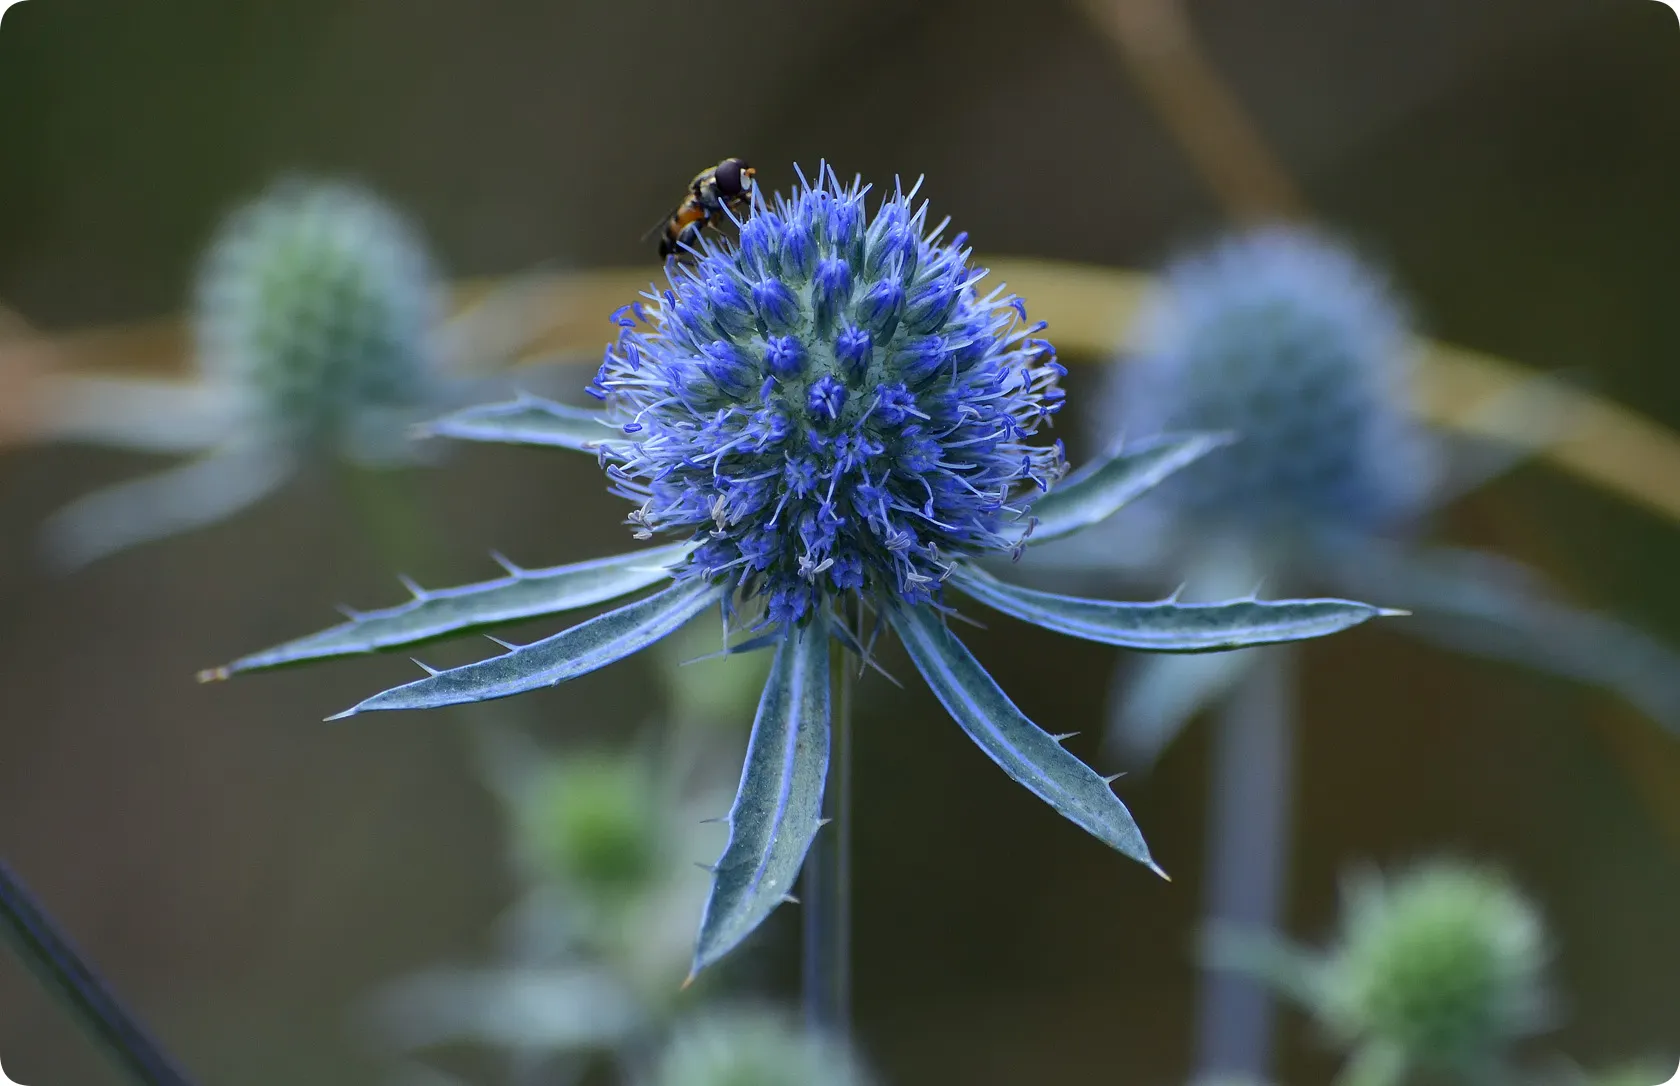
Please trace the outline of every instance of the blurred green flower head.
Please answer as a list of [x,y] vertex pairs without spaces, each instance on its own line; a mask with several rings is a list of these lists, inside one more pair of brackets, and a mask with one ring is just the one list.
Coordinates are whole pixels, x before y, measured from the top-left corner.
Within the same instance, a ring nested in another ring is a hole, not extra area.
[[349,183],[286,178],[224,221],[203,262],[194,303],[198,354],[212,377],[223,377],[242,390],[249,423],[293,444],[330,446],[354,457],[386,461],[408,445],[400,428],[385,434],[369,424],[369,412],[423,406],[436,377],[432,330],[441,310],[440,289],[422,240],[403,218],[372,194]]
[[1506,1044],[1540,1030],[1545,1024],[1544,968],[1548,957],[1542,921],[1534,909],[1504,878],[1488,870],[1437,861],[1388,882],[1371,872],[1352,882],[1344,907],[1341,934],[1322,965],[1322,1018],[1346,1042],[1370,1042],[1397,1050],[1409,1064],[1449,1068],[1474,1067],[1496,1056]]
[[643,890],[660,875],[663,844],[659,786],[642,760],[628,755],[573,755],[555,760],[545,769],[533,801],[531,835],[538,854],[560,881],[597,899],[616,900]]

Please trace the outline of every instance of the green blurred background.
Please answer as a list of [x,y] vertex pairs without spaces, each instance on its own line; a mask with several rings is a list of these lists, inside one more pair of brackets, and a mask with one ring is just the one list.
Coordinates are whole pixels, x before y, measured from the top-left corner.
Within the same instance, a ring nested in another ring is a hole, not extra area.
[[[1075,5],[1016,1],[323,0],[28,0],[7,12],[0,35],[0,300],[51,332],[179,311],[196,257],[219,217],[279,173],[297,168],[365,180],[417,218],[453,276],[657,262],[640,238],[697,168],[744,154],[775,189],[824,156],[843,173],[928,175],[927,195],[972,235],[979,256],[1029,255],[1142,268],[1221,227],[1221,213],[1114,53]],[[37,569],[34,534],[43,516],[72,497],[156,463],[142,457],[57,447],[0,452],[0,850],[204,1083],[370,1083],[379,1071],[349,1015],[374,985],[431,960],[473,957],[509,891],[495,806],[474,775],[458,718],[418,714],[323,725],[319,718],[412,673],[403,658],[367,660],[199,688],[196,669],[331,622],[330,605],[395,603],[399,590],[330,477],[313,476],[228,523],[55,580]],[[1193,0],[1188,10],[1207,50],[1321,215],[1387,261],[1435,336],[1556,371],[1679,429],[1680,27],[1653,0]],[[1173,883],[1118,859],[995,771],[915,683],[904,692],[866,680],[857,729],[856,992],[859,1038],[885,1078],[895,1083],[1174,1083],[1187,1069],[1206,766],[1205,729],[1193,729],[1152,775],[1120,784]],[[1548,915],[1569,1017],[1548,1043],[1590,1066],[1680,1051],[1680,747],[1601,695],[1363,629],[1306,648],[1291,929],[1316,936],[1334,915],[1336,875],[1354,860],[1396,861],[1444,850],[1502,861]],[[581,559],[623,544],[623,510],[587,459],[470,446],[408,481],[436,538],[416,578],[433,585],[491,576],[490,547],[532,566]],[[1454,507],[1443,533],[1540,564],[1576,596],[1680,640],[1679,529],[1534,466]],[[1091,757],[1113,651],[1004,622],[969,643],[1027,712]],[[21,968],[0,956],[0,1059],[30,1086],[115,1081]],[[610,736],[659,708],[654,659],[642,657],[521,703],[551,737]],[[1324,1082],[1332,1055],[1287,1016],[1284,1080]],[[795,917],[778,914],[757,951],[785,986],[794,980]],[[1090,378],[1074,365],[1070,413]],[[471,643],[427,659],[469,659]]]

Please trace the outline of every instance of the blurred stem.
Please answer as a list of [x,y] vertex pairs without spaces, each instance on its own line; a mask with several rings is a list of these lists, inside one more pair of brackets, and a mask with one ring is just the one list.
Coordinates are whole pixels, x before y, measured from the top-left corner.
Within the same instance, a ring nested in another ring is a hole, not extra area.
[[428,559],[433,556],[432,535],[413,492],[413,470],[376,470],[340,464],[337,478],[341,489],[359,520],[368,542],[381,560],[399,573],[426,568]]
[[1198,44],[1181,0],[1078,0],[1088,16],[1119,51],[1134,79],[1221,205],[1237,220],[1246,222],[1305,217],[1307,210],[1297,187]]
[[192,1080],[170,1059],[98,975],[88,965],[45,910],[7,865],[0,861],[0,922],[14,947],[42,982],[56,992],[82,1028],[96,1038],[113,1060],[140,1086],[187,1086]]
[[832,720],[829,774],[824,793],[824,814],[828,822],[816,838],[805,864],[802,892],[803,954],[802,997],[807,1028],[843,1039],[850,1036],[851,969],[850,945],[851,893],[852,712],[855,677],[849,655],[836,641],[831,648]]
[[[1213,747],[1207,858],[1203,911],[1206,925],[1262,933],[1279,929],[1287,879],[1294,740],[1295,678],[1292,649],[1282,645],[1256,650],[1258,658],[1219,711]],[[1195,1077],[1230,1076],[1256,1081],[1271,1080],[1274,997],[1263,981],[1240,973],[1204,968],[1197,1007]]]

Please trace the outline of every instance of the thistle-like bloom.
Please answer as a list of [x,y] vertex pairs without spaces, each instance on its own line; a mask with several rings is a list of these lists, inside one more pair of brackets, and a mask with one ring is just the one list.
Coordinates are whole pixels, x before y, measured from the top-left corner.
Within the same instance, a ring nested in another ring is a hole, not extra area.
[[[209,419],[177,427],[210,450],[185,466],[93,493],[60,512],[46,528],[46,552],[61,567],[75,567],[133,545],[213,522],[255,502],[284,482],[301,462],[314,458],[342,458],[361,465],[385,466],[413,459],[407,429],[440,409],[437,327],[442,311],[442,290],[421,237],[403,217],[370,192],[346,183],[293,179],[281,181],[224,220],[201,263],[193,306],[194,347]],[[135,399],[142,391],[118,388],[100,410],[105,414],[146,414],[158,406]],[[169,389],[155,389],[147,397],[172,403]],[[111,418],[119,442],[128,422]]]
[[1228,931],[1217,933],[1210,950],[1228,966],[1248,970],[1277,986],[1302,1005],[1353,1059],[1345,1080],[1380,1085],[1402,1081],[1412,1071],[1455,1074],[1467,1081],[1487,1081],[1509,1055],[1510,1045],[1548,1025],[1548,994],[1545,975],[1549,954],[1543,923],[1532,905],[1498,872],[1438,860],[1389,879],[1367,870],[1348,881],[1337,939],[1323,952],[1307,951],[1269,937]]
[[1425,505],[1433,480],[1435,448],[1406,408],[1412,367],[1410,321],[1401,301],[1375,271],[1349,251],[1297,227],[1269,227],[1241,234],[1173,263],[1164,273],[1161,291],[1139,316],[1130,345],[1136,361],[1111,373],[1094,419],[1104,442],[1112,430],[1152,432],[1161,428],[1228,429],[1241,435],[1241,452],[1193,466],[1163,486],[1158,498],[1204,530],[1215,528],[1268,542],[1291,542],[1290,536],[1320,540],[1386,531],[1413,521]]
[[830,740],[830,640],[867,661],[873,618],[893,629],[949,714],[1007,773],[1107,845],[1154,866],[1131,815],[1103,778],[1027,719],[946,626],[952,589],[995,609],[1075,637],[1154,652],[1206,652],[1328,634],[1384,612],[1346,600],[1123,603],[1058,596],[1007,585],[970,561],[1067,535],[1105,518],[1133,496],[1225,443],[1224,434],[1161,435],[1124,447],[1065,477],[1061,448],[1041,435],[1063,402],[1053,349],[1002,286],[985,292],[961,234],[947,241],[910,194],[895,190],[869,215],[865,187],[824,172],[772,206],[756,203],[735,242],[706,240],[688,261],[667,263],[667,285],[612,315],[620,331],[590,389],[604,409],[591,412],[530,398],[455,413],[432,425],[437,433],[465,439],[533,443],[597,452],[617,491],[637,503],[629,519],[637,537],[675,536],[663,546],[574,566],[531,571],[507,564],[507,578],[433,593],[237,662],[211,675],[390,647],[463,629],[600,603],[669,581],[661,590],[545,639],[375,695],[348,712],[440,706],[502,697],[557,684],[637,652],[712,607],[753,636],[734,648],[775,648],[695,956],[696,971],[736,946],[789,893],[818,827]]
[[[1672,729],[1680,730],[1680,663],[1669,650],[1622,623],[1571,608],[1548,591],[1540,578],[1496,556],[1420,542],[1430,512],[1517,457],[1429,431],[1412,413],[1409,400],[1415,365],[1414,333],[1406,306],[1379,271],[1349,248],[1316,230],[1272,225],[1238,233],[1170,263],[1133,326],[1125,362],[1110,366],[1089,423],[1099,446],[1119,435],[1184,429],[1232,431],[1241,442],[1227,454],[1207,457],[1169,480],[1128,518],[1116,518],[1097,533],[1036,554],[1034,564],[1091,582],[1128,579],[1125,574],[1217,593],[1264,578],[1287,588],[1382,598],[1417,615],[1399,628],[1463,651],[1516,662],[1615,691]],[[1197,711],[1231,687],[1254,658],[1242,652],[1217,658],[1153,658],[1115,678],[1111,737],[1137,764],[1150,761]],[[1493,408],[1526,415],[1533,426],[1554,406],[1543,387],[1530,387]]]

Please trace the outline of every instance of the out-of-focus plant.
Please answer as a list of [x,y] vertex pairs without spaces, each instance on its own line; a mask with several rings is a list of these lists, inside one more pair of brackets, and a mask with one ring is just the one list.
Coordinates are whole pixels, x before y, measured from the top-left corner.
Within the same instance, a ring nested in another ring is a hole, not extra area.
[[[483,780],[503,806],[517,897],[498,924],[494,960],[481,966],[429,968],[393,983],[373,1001],[373,1023],[380,1042],[415,1060],[440,1047],[466,1044],[507,1056],[512,1083],[543,1082],[609,1063],[627,1080],[639,1082],[702,992],[681,990],[705,893],[703,861],[715,855],[722,830],[712,823],[729,802],[730,752],[740,753],[739,708],[754,701],[764,682],[763,657],[743,654],[704,658],[716,635],[696,623],[661,646],[667,695],[663,718],[645,731],[646,741],[624,748],[545,749],[514,730],[473,727]],[[778,1018],[719,1018],[722,1037],[744,1031],[745,1043],[781,1043]],[[671,1043],[691,1056],[665,1060],[670,1075],[697,1061],[704,1071],[707,1045],[693,1039]],[[405,1069],[414,1081],[441,1075],[416,1062]],[[696,1037],[714,1036],[708,1025]]]
[[[61,430],[70,439],[149,451],[199,453],[185,465],[91,493],[58,512],[45,527],[43,545],[49,562],[73,569],[128,547],[219,521],[271,493],[307,462],[325,460],[365,469],[415,464],[425,446],[410,439],[413,424],[483,390],[447,374],[446,365],[463,352],[486,349],[485,322],[471,314],[446,321],[444,288],[417,229],[369,190],[347,183],[294,177],[283,180],[223,221],[201,262],[193,302],[193,342],[200,380],[190,385],[142,380],[82,379],[60,389]],[[531,315],[503,303],[498,320],[526,324]]]
[[[1184,598],[1245,592],[1263,581],[1282,592],[1325,591],[1380,600],[1413,612],[1398,628],[1474,654],[1512,661],[1612,690],[1670,729],[1680,728],[1680,658],[1628,625],[1569,606],[1547,590],[1538,576],[1494,555],[1422,541],[1431,512],[1518,460],[1517,450],[1430,433],[1408,409],[1415,343],[1407,309],[1379,274],[1346,246],[1306,226],[1266,226],[1237,233],[1171,264],[1132,325],[1126,359],[1108,369],[1090,423],[1094,442],[1107,446],[1119,435],[1182,429],[1231,431],[1239,438],[1229,451],[1188,466],[1123,515],[1083,536],[1039,549],[1024,563],[1048,580],[1109,592],[1119,583],[1182,587]],[[1274,924],[1284,894],[1294,686],[1289,653],[1273,647],[1215,655],[1135,658],[1120,662],[1112,684],[1108,742],[1133,766],[1147,766],[1201,709],[1222,705],[1210,797],[1206,908],[1214,918]],[[1270,1020],[1264,995],[1239,979],[1209,977],[1199,1015],[1200,1071],[1266,1075]],[[1527,414],[1529,429],[1559,424],[1550,386],[1536,381],[1485,410]]]
[[773,1011],[745,1006],[699,1013],[679,1026],[651,1072],[636,1086],[867,1086],[871,1079],[853,1052],[844,1043],[799,1028]]
[[[1205,458],[1101,529],[1034,553],[1032,564],[1097,584],[1151,579],[1217,593],[1246,580],[1372,595],[1414,612],[1395,628],[1473,653],[1509,660],[1611,689],[1672,730],[1680,727],[1680,658],[1624,624],[1570,607],[1548,592],[1540,577],[1499,556],[1422,541],[1430,513],[1517,460],[1517,453],[1427,430],[1407,409],[1414,334],[1404,305],[1376,270],[1341,243],[1303,227],[1263,227],[1232,236],[1172,264],[1134,324],[1125,362],[1110,367],[1089,422],[1094,441],[1106,446],[1118,435],[1180,428],[1229,430],[1240,436],[1228,455]],[[1263,654],[1241,652],[1209,657],[1141,657],[1116,677],[1109,739],[1136,765],[1151,762],[1196,712],[1232,685]],[[1554,408],[1543,383],[1519,390],[1488,411],[1544,413]]]
[[891,626],[946,709],[990,758],[1070,820],[1125,855],[1154,866],[1139,829],[1107,781],[1025,717],[949,629],[950,587],[994,609],[1085,639],[1155,652],[1204,652],[1325,635],[1385,613],[1377,607],[1340,600],[1119,603],[1066,597],[1007,585],[973,560],[1072,534],[1099,521],[1171,472],[1220,448],[1224,435],[1162,436],[1115,448],[1066,479],[1061,446],[1033,440],[1062,406],[1061,367],[1017,297],[980,292],[964,234],[945,242],[911,194],[895,189],[870,216],[861,182],[844,185],[827,169],[771,208],[759,199],[741,226],[739,243],[707,238],[688,260],[667,263],[668,284],[614,314],[621,331],[591,388],[605,408],[588,411],[528,397],[447,415],[431,427],[438,434],[471,440],[544,444],[597,454],[618,492],[638,504],[629,519],[639,539],[673,533],[680,541],[624,555],[445,590],[234,662],[211,676],[387,648],[520,617],[555,614],[673,581],[652,594],[544,639],[380,693],[343,713],[462,705],[553,686],[633,654],[714,607],[746,638],[732,647],[775,649],[693,959],[696,973],[739,945],[788,895],[819,827],[830,755],[830,646],[867,661],[876,631]]
[[716,829],[705,822],[729,798],[726,784],[690,781],[675,749],[545,751],[513,732],[478,729],[486,777],[506,809],[518,896],[499,923],[494,960],[480,965],[431,967],[395,982],[374,1001],[373,1029],[382,1042],[414,1057],[447,1046],[479,1047],[506,1054],[512,1083],[543,1081],[551,1074],[578,1074],[602,1062],[633,1065],[648,1044],[657,1040],[688,996],[679,989],[687,970],[691,936],[704,899],[705,877],[695,866],[715,847]]
[[1438,860],[1388,879],[1367,869],[1347,880],[1337,935],[1325,951],[1310,951],[1273,936],[1228,929],[1210,931],[1208,951],[1215,963],[1254,974],[1307,1011],[1333,1044],[1350,1055],[1337,1081],[1344,1086],[1394,1086],[1417,1075],[1442,1076],[1468,1084],[1507,1082],[1516,1071],[1514,1045],[1551,1025],[1547,968],[1550,952],[1541,917],[1527,899],[1495,870]]

